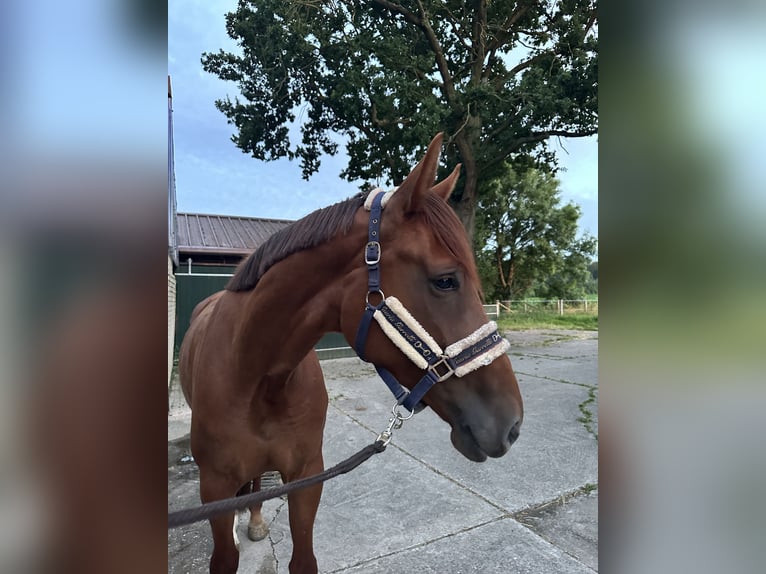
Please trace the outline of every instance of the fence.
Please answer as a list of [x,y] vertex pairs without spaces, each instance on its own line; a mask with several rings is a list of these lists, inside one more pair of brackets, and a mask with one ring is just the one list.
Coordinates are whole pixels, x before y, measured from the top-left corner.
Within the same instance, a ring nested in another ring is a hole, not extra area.
[[501,310],[500,304],[501,303],[497,302],[493,304],[487,304],[483,305],[485,311],[488,317],[493,318],[499,318]]
[[561,315],[573,313],[598,314],[598,299],[574,299],[568,300],[564,299],[552,300],[530,299],[522,300],[509,300],[497,302],[499,312],[512,314],[521,313],[552,312]]

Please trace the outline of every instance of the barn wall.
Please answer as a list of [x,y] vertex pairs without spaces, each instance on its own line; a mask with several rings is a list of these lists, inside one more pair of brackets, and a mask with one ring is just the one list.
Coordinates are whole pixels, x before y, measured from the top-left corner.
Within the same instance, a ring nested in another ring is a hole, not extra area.
[[227,267],[221,266],[209,267],[193,265],[192,269],[193,273],[222,274],[218,276],[198,275],[186,275],[187,267],[182,264],[176,277],[177,287],[175,349],[176,355],[189,325],[192,313],[196,305],[210,295],[223,289],[230,278],[230,274],[235,270],[235,266]]
[[[176,276],[177,286],[175,342],[175,353],[177,354],[184,336],[189,326],[192,313],[196,305],[210,295],[223,289],[235,270],[236,266],[229,267],[220,265],[212,266],[192,264],[192,275],[187,275],[188,267],[182,263]],[[349,347],[341,333],[328,333],[320,340],[316,346],[320,359],[325,359],[356,356],[354,351]]]

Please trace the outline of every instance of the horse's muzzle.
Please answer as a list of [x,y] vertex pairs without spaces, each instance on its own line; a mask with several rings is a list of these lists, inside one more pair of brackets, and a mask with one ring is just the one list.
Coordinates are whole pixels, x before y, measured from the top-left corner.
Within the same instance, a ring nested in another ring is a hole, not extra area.
[[453,426],[451,434],[451,440],[455,448],[468,459],[477,462],[484,462],[488,457],[499,458],[505,455],[513,443],[519,438],[521,423],[521,417],[516,417],[509,429],[503,430],[491,428],[492,425],[479,425],[473,426],[464,423]]
[[520,417],[512,426],[508,436],[509,446],[513,444],[518,438],[520,434],[521,421]]

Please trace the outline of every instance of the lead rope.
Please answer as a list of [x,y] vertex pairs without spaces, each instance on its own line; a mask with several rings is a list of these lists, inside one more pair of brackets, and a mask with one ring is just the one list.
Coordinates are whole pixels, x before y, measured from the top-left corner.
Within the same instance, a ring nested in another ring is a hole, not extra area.
[[374,455],[384,451],[390,442],[394,431],[400,429],[406,420],[411,419],[414,412],[406,416],[399,413],[398,405],[394,405],[391,417],[388,421],[388,427],[378,435],[374,443],[368,445],[358,452],[325,471],[278,486],[249,494],[216,500],[195,507],[168,513],[168,530],[238,510],[243,510],[260,502],[288,494],[296,490],[312,486],[353,470]]
[[387,428],[379,434],[374,443],[367,446],[355,454],[334,466],[318,474],[307,477],[276,487],[270,488],[246,495],[219,500],[203,504],[199,506],[174,512],[168,514],[168,530],[197,522],[230,512],[244,509],[267,500],[279,497],[294,491],[312,486],[349,472],[359,466],[374,455],[384,451],[390,442],[393,432],[402,427],[404,421],[412,417],[413,413],[405,416],[394,406]]

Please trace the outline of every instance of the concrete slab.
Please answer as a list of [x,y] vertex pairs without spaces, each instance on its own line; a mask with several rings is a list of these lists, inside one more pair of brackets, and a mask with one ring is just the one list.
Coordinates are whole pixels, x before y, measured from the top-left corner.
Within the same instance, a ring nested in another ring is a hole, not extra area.
[[386,574],[392,572],[416,572],[420,574],[472,574],[592,574],[593,570],[511,519],[503,519],[466,530],[455,535],[443,537],[428,544],[414,547],[405,552],[373,560],[344,571],[350,574]]
[[[316,522],[315,530],[333,534],[315,539],[315,553],[323,571],[335,571],[374,557],[394,553],[445,535],[457,532],[469,525],[477,525],[502,516],[503,511],[480,499],[464,488],[401,452],[391,449],[373,458],[350,474],[326,483]],[[375,438],[371,433],[359,432],[359,425],[332,408],[328,414],[328,424],[334,431],[326,438],[328,450],[333,450],[339,459],[359,450]],[[291,554],[288,518],[286,513],[280,515],[274,528],[284,533],[275,550],[279,562],[288,562]],[[333,446],[339,442],[349,449],[341,455]],[[337,461],[328,460],[328,466]]]
[[[520,386],[525,405],[525,416],[521,437],[506,456],[477,464],[467,460],[452,447],[449,438],[450,427],[429,410],[423,411],[397,431],[391,446],[434,468],[510,513],[543,502],[588,483],[597,483],[597,442],[578,419],[583,415],[578,406],[589,398],[589,389],[576,385],[564,384],[534,377],[521,377]],[[337,397],[332,403],[360,424],[372,430],[382,430],[390,412],[392,397],[381,381],[373,378],[363,378],[350,382],[344,379],[327,380],[331,395]]]
[[[568,573],[593,572],[597,567],[597,493],[570,495],[597,481],[597,440],[581,421],[584,404],[597,425],[596,338],[580,333],[574,338],[565,333],[547,331],[510,335],[517,355],[511,357],[519,376],[525,407],[525,420],[520,439],[507,456],[478,465],[463,458],[449,443],[449,427],[429,410],[418,415],[397,432],[389,448],[349,474],[326,483],[315,527],[315,549],[321,573],[433,572],[501,572]],[[371,442],[386,425],[393,399],[370,365],[355,359],[340,359],[322,362],[331,400],[324,440],[325,464],[329,467]],[[283,499],[265,502],[263,516],[271,525],[271,536],[257,544],[246,539],[246,512],[239,517],[241,549],[240,574],[285,574],[290,557],[289,508]],[[174,510],[198,504],[198,469],[188,458],[188,432],[190,417],[176,389],[169,424],[168,504]],[[213,544],[206,521],[168,532],[169,573],[205,572]]]
[[555,381],[591,386],[598,386],[598,369],[592,356],[582,355],[559,357],[536,355],[527,355],[517,356],[511,355],[511,360],[518,379],[528,375],[545,378]]

